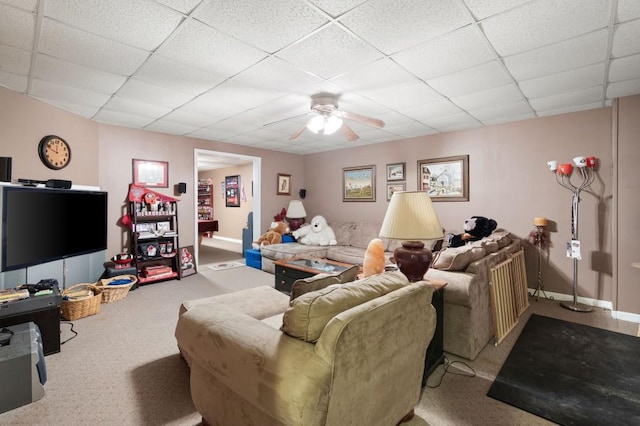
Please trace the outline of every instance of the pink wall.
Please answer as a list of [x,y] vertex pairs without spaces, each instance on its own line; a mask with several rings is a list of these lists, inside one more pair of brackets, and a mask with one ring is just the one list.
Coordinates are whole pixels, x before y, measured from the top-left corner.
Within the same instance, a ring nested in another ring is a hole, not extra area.
[[[640,315],[639,269],[630,268],[630,263],[638,261],[639,244],[632,226],[640,210],[637,200],[639,173],[638,167],[640,124],[640,95],[622,99],[617,106],[388,143],[301,156],[234,145],[99,124],[0,87],[0,126],[3,130],[0,155],[13,157],[13,178],[25,177],[42,180],[52,178],[72,180],[75,184],[97,186],[109,192],[109,257],[127,245],[127,233],[116,224],[122,213],[128,186],[131,181],[131,160],[135,158],[169,161],[169,188],[159,191],[174,196],[173,185],[181,181],[195,186],[194,149],[201,149],[261,157],[261,203],[261,231],[266,230],[274,215],[292,199],[297,199],[300,187],[309,190],[304,203],[309,216],[321,214],[332,220],[382,220],[387,206],[385,164],[405,161],[407,165],[407,190],[417,188],[417,160],[465,154],[470,155],[470,202],[436,202],[436,209],[446,229],[460,231],[465,218],[472,215],[484,215],[496,219],[499,225],[524,238],[533,228],[533,216],[546,216],[550,222],[552,248],[544,272],[545,290],[568,295],[572,293],[572,261],[565,257],[565,243],[570,237],[570,193],[558,185],[544,163],[552,159],[567,161],[577,155],[593,155],[599,158],[598,178],[580,202],[580,238],[583,248],[583,259],[579,264],[579,296],[613,302],[614,310]],[[346,203],[342,201],[342,167],[377,165],[377,201],[372,203]],[[47,134],[57,134],[71,143],[73,151],[71,165],[60,171],[48,170],[38,159],[37,144]],[[180,245],[192,245],[195,241],[195,203],[194,190],[180,196]],[[292,196],[276,196],[276,173],[292,174]],[[529,286],[535,288],[535,258],[531,247],[527,251]]]

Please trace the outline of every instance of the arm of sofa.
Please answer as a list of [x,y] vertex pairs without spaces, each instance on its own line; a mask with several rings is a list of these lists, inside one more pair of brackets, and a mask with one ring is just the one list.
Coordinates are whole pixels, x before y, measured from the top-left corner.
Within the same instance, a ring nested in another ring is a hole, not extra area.
[[315,353],[315,345],[291,337],[258,320],[227,306],[218,305],[215,309],[209,309],[205,306],[197,306],[180,316],[175,333],[180,348],[187,353],[192,362],[251,404],[285,424],[299,424],[301,419],[317,418],[318,414],[326,411],[332,367]]

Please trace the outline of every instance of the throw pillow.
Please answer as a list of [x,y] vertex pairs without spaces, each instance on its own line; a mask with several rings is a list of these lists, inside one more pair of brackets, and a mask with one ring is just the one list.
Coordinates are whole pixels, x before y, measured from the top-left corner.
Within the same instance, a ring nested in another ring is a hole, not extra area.
[[338,286],[331,286],[321,290],[306,293],[291,301],[288,309],[284,312],[282,331],[291,336],[310,342],[317,341],[328,322],[335,316],[344,311],[409,284],[407,279],[401,272],[387,272]]
[[296,280],[292,286],[290,294],[290,301],[291,301],[303,294],[312,291],[320,290],[330,285],[350,282],[356,279],[359,267],[355,265],[346,270],[336,274],[321,273],[308,278]]
[[487,252],[481,247],[475,247],[471,245],[467,245],[454,248],[450,247],[444,250],[439,251],[434,256],[431,267],[435,269],[454,271],[462,271],[466,269],[469,264],[485,256]]

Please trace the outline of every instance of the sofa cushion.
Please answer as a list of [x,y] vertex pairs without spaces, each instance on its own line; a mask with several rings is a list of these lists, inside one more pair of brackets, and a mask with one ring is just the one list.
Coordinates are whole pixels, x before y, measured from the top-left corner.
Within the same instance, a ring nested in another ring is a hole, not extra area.
[[342,222],[334,224],[330,223],[330,225],[336,237],[337,245],[347,246],[349,245],[353,235],[356,231],[357,225],[355,222]]
[[499,245],[497,241],[488,237],[468,244],[474,247],[480,247],[484,249],[487,255],[495,252],[499,250]]
[[378,238],[381,227],[381,223],[371,222],[357,222],[357,228],[353,234],[348,244],[348,245],[359,248],[366,249],[371,240]]
[[512,240],[511,234],[509,231],[502,229],[496,229],[488,238],[493,240],[498,243],[499,248],[503,248],[510,244]]
[[282,331],[291,336],[310,342],[315,342],[319,338],[327,323],[337,314],[409,284],[406,277],[397,270],[376,275],[360,280],[351,282],[338,286],[331,286],[324,289],[306,293],[291,301],[288,309],[284,312]]
[[301,295],[311,291],[320,290],[332,284],[340,284],[350,282],[356,279],[359,269],[357,264],[346,270],[336,274],[323,273],[315,275],[311,277],[297,280],[293,283],[290,294],[290,300],[293,300]]
[[467,245],[454,248],[450,247],[444,250],[439,251],[434,256],[431,267],[435,269],[453,271],[464,271],[469,264],[485,256],[487,252],[481,247],[475,247],[472,245]]

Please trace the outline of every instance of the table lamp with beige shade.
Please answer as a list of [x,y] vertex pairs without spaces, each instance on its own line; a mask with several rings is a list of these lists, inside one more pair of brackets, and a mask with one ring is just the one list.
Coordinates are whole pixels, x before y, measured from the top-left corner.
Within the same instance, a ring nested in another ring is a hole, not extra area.
[[302,201],[298,200],[291,200],[286,211],[286,215],[285,219],[289,224],[290,231],[294,231],[298,229],[301,225],[305,223],[305,219],[307,215]]
[[397,248],[394,252],[394,260],[401,272],[408,278],[411,283],[422,280],[430,265],[432,258],[432,252],[424,246],[423,240],[442,238],[444,233],[430,198],[425,191],[398,191],[393,193],[379,235],[384,238],[402,240],[402,246]]

